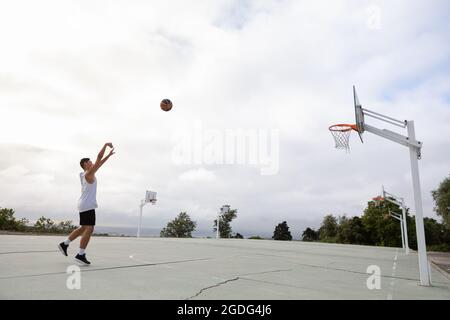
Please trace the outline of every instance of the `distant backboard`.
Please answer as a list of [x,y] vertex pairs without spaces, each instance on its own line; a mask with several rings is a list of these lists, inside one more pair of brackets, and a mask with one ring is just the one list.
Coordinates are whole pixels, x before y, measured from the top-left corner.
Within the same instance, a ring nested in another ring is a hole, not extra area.
[[361,104],[360,103],[357,95],[355,86],[353,86],[354,103],[355,113],[356,126],[357,126],[359,137],[363,143],[362,134],[364,131],[364,115]]
[[145,202],[152,202],[152,203],[156,202],[156,194],[158,193],[150,191],[146,191]]

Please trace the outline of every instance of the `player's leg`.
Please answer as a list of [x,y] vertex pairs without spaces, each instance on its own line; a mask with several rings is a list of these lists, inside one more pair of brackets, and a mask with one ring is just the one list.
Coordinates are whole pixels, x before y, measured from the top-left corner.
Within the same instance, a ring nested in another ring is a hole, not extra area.
[[85,249],[86,249],[94,229],[96,219],[95,210],[94,209],[86,211],[80,212],[80,225],[84,227],[84,231],[81,236],[80,245],[80,249],[79,253],[75,257],[75,261],[85,265],[89,265],[91,263],[86,259]]
[[84,233],[86,229],[86,226],[80,226],[80,227],[76,229],[68,236],[68,240],[71,241],[73,241]]
[[85,226],[85,230],[82,236],[80,243],[80,249],[81,249],[85,250],[87,247],[90,240],[92,234],[94,230],[94,226]]
[[66,256],[68,255],[67,252],[67,250],[71,241],[73,241],[85,232],[86,228],[86,226],[80,226],[80,227],[71,232],[71,234],[62,242],[58,244],[58,247],[62,254]]
[[94,230],[94,226],[92,225],[87,225],[83,234],[80,241],[80,250],[78,254],[76,255],[75,260],[76,261],[84,265],[90,265],[90,263],[87,259],[86,257],[85,250],[87,247],[92,234]]

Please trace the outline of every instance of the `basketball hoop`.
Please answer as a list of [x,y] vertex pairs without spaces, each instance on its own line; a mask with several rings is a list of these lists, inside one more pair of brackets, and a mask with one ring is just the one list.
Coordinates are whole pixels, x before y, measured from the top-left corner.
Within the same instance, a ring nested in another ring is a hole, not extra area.
[[347,153],[350,149],[349,144],[349,140],[351,133],[352,130],[358,131],[358,130],[356,125],[344,124],[337,124],[329,127],[329,131],[330,131],[335,141],[335,148],[340,149],[345,149]]
[[155,204],[157,199],[156,198],[157,193],[152,191],[146,191],[145,198],[144,202],[145,201],[147,203],[152,203],[153,205]]
[[381,205],[381,201],[382,203],[385,199],[385,198],[381,196],[376,196],[378,197],[372,198],[373,202],[374,200],[375,206],[379,207]]

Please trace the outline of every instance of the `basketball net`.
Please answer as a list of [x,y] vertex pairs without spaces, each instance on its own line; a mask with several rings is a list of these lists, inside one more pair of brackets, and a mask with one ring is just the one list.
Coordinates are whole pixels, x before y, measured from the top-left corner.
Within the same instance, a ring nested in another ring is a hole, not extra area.
[[329,131],[330,131],[334,139],[335,143],[335,148],[340,149],[346,150],[347,154],[350,150],[349,143],[349,140],[352,130],[355,130],[356,126],[354,125],[342,124],[338,124],[329,127]]

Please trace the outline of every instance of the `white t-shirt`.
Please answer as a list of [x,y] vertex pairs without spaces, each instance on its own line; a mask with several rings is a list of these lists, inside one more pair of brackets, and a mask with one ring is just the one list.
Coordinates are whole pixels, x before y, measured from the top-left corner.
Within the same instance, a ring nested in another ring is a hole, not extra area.
[[81,195],[78,201],[78,208],[79,212],[82,212],[94,209],[98,207],[96,198],[97,184],[97,180],[98,179],[94,178],[94,182],[91,184],[86,181],[85,176],[85,172],[80,173],[81,191]]

